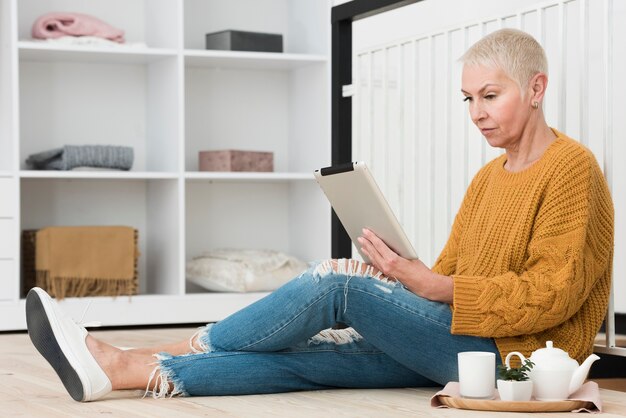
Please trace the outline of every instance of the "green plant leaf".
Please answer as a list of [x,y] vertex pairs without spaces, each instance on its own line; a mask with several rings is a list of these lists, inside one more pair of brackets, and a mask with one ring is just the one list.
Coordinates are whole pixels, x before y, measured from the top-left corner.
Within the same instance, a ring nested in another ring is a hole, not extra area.
[[520,381],[525,381],[529,379],[527,373],[533,368],[534,364],[530,359],[526,359],[522,365],[518,368],[512,368],[508,369],[503,365],[498,366],[498,374],[499,378],[503,380]]

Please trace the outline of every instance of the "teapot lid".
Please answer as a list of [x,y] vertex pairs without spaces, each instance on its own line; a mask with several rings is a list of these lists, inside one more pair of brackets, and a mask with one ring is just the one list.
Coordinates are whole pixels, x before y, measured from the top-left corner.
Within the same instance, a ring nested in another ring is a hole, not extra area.
[[544,369],[548,368],[554,370],[576,368],[578,367],[578,363],[573,359],[569,357],[568,353],[561,349],[553,347],[553,341],[546,341],[546,348],[539,349],[533,352],[530,358],[533,363],[535,363],[535,368],[539,367]]

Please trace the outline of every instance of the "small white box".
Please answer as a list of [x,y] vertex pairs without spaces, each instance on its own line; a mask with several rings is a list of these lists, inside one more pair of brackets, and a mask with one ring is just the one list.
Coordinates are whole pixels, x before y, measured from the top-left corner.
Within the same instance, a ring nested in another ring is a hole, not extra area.
[[0,259],[14,259],[16,254],[16,245],[17,241],[14,236],[14,229],[13,231],[14,221],[11,219],[0,219]]
[[15,286],[18,281],[16,277],[15,278],[14,261],[12,260],[0,260],[0,300],[10,300],[15,299],[17,295]]
[[14,183],[13,179],[7,178],[0,178],[0,218],[5,217],[14,217],[15,198],[14,189]]

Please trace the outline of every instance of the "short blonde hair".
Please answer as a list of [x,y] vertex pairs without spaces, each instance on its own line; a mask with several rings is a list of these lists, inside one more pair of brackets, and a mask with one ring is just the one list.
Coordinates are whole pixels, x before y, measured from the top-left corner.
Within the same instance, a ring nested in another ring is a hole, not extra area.
[[531,79],[537,74],[542,73],[547,74],[548,64],[544,49],[530,34],[519,30],[506,28],[496,31],[484,37],[471,46],[459,60],[466,65],[478,65],[492,67],[501,69],[518,84],[523,94]]

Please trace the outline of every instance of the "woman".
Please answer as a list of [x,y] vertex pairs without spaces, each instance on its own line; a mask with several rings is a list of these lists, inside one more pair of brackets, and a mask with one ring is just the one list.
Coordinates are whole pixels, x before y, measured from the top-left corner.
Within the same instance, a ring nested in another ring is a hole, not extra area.
[[[84,329],[63,316],[55,302],[41,289],[32,289],[27,298],[28,331],[35,346],[54,367],[71,396],[78,401],[97,400],[112,390],[148,388],[157,397],[176,395],[222,395],[266,393],[339,387],[364,388],[435,386],[457,379],[457,353],[463,351],[489,351],[495,353],[498,362],[513,350],[528,355],[550,340],[579,361],[589,355],[608,305],[613,249],[613,208],[607,184],[591,152],[546,124],[541,106],[547,86],[547,64],[543,49],[530,35],[506,28],[481,39],[463,55],[462,89],[472,119],[490,145],[507,151],[483,167],[470,184],[446,245],[431,270],[419,260],[402,259],[370,231],[364,230],[359,242],[372,265],[349,260],[329,260],[315,266],[265,298],[219,322],[205,326],[187,341],[161,347],[121,351],[88,335]],[[338,321],[351,327],[343,330],[329,330]]]

